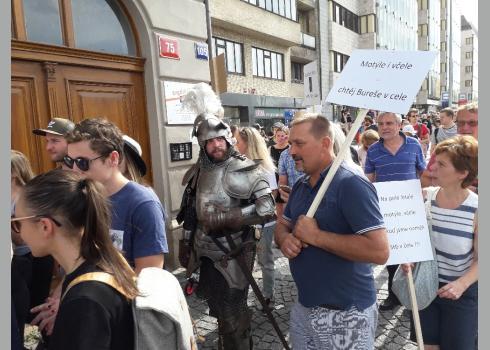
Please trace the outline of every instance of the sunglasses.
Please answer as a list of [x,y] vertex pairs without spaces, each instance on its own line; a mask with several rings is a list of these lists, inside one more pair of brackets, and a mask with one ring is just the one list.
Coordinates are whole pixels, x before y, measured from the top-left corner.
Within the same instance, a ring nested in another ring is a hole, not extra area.
[[90,167],[90,163],[98,159],[106,156],[105,154],[95,158],[89,159],[84,157],[72,158],[70,156],[66,155],[63,159],[64,164],[68,167],[68,168],[73,169],[74,164],[82,171],[88,171]]
[[31,215],[33,216],[29,216],[17,218],[14,216],[11,217],[11,230],[15,232],[16,233],[20,233],[21,227],[21,221],[24,220],[30,220],[34,219],[47,218],[53,221],[56,225],[56,226],[61,227],[62,225],[55,219],[48,215]]
[[470,127],[476,127],[478,126],[478,122],[477,120],[473,120],[467,121],[460,120],[455,123],[459,126],[457,127],[465,127],[463,126],[468,125]]

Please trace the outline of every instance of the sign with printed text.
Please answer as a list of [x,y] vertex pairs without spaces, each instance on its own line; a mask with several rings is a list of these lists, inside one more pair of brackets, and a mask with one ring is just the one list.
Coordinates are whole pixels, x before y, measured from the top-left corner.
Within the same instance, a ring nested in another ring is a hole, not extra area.
[[379,50],[354,50],[341,74],[330,91],[326,99],[327,102],[342,105],[406,114],[413,102],[416,95],[419,91],[423,80],[427,74],[437,54],[435,51],[401,51]]
[[196,43],[194,44],[195,48],[195,54],[197,59],[208,60],[209,55],[208,54],[208,47],[207,43]]
[[304,95],[303,106],[305,107],[309,106],[318,105],[321,103],[320,98],[319,82],[318,73],[317,60],[309,63],[304,66],[304,77],[303,81],[304,85]]
[[179,45],[177,40],[168,38],[162,36],[158,36],[159,44],[160,57],[180,60],[180,58]]
[[181,82],[165,81],[164,84],[165,100],[167,116],[167,124],[193,124],[196,117],[195,113],[194,113],[183,108],[182,100],[185,95],[195,84],[185,83]]
[[380,209],[386,226],[390,248],[390,255],[386,265],[433,260],[433,257],[424,203],[421,189],[420,180],[407,180],[405,181],[379,182],[373,184],[376,188],[379,200]]

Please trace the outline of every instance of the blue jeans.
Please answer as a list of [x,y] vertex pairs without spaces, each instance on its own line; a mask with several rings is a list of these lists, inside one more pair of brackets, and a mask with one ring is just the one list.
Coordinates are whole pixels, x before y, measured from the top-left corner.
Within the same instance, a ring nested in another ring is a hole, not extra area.
[[257,255],[258,261],[262,271],[263,282],[263,286],[262,291],[265,298],[273,299],[274,293],[274,257],[272,249],[273,234],[275,227],[275,223],[274,225],[263,228],[261,237],[258,243]]
[[321,307],[306,308],[297,301],[291,310],[290,323],[290,339],[293,350],[328,350],[345,349],[368,350],[374,349],[375,332],[377,325],[378,312],[376,303],[365,309],[360,311],[353,307],[348,310],[334,310]]

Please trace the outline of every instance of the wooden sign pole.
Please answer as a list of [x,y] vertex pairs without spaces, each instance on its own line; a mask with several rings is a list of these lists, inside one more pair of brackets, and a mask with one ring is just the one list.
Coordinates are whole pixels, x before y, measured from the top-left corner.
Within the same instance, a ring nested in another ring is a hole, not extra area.
[[418,306],[415,293],[415,289],[413,280],[413,276],[411,267],[410,266],[407,276],[408,282],[410,298],[411,298],[412,312],[415,328],[417,341],[419,350],[424,350],[424,346],[421,328],[419,315]]
[[367,109],[361,109],[358,114],[347,136],[345,141],[335,159],[317,194],[310,207],[306,215],[308,217],[313,218],[319,205],[327,190],[335,174],[345,157],[346,152],[350,152],[350,146],[366,115],[368,111]]

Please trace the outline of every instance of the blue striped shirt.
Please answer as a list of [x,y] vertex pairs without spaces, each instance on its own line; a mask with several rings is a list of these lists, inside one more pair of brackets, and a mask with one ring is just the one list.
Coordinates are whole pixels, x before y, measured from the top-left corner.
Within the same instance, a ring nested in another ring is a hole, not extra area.
[[278,164],[278,169],[279,175],[283,175],[287,176],[288,184],[289,187],[292,188],[294,184],[300,177],[304,175],[304,173],[300,171],[296,170],[294,160],[290,154],[289,147],[281,153]]
[[473,226],[474,218],[478,205],[478,195],[470,191],[469,195],[461,205],[455,209],[446,209],[438,207],[434,195],[431,204],[431,208],[432,242],[435,248],[439,274],[439,281],[447,283],[455,280],[467,272],[473,262],[474,256],[473,241],[474,243],[474,230]]
[[417,171],[423,171],[426,167],[426,162],[419,142],[415,138],[406,136],[400,132],[400,134],[404,139],[403,143],[394,155],[384,146],[384,141],[382,138],[377,142],[370,146],[367,153],[364,171],[367,174],[375,173],[375,182],[398,181],[417,179],[418,177]]

